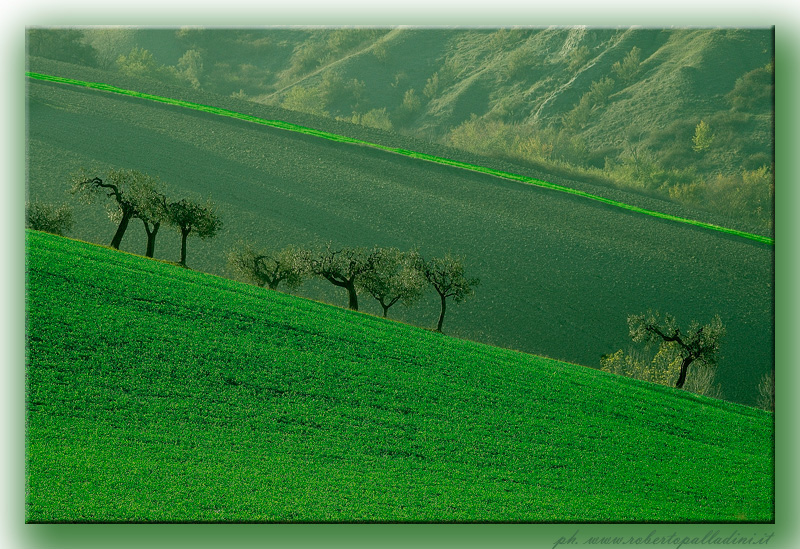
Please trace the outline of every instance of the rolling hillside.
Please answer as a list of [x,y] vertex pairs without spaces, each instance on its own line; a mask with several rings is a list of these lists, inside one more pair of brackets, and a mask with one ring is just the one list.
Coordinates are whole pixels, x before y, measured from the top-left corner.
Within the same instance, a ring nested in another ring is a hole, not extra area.
[[27,232],[27,522],[303,521],[769,522],[774,518],[773,421],[770,413],[548,359],[474,343],[84,243],[36,232]]
[[[225,252],[240,238],[277,246],[330,241],[344,245],[417,246],[430,256],[450,251],[467,256],[469,269],[484,280],[476,299],[451,309],[445,330],[455,335],[597,367],[600,355],[628,347],[626,315],[652,308],[670,312],[683,322],[720,315],[728,328],[719,375],[728,399],[751,403],[759,377],[773,368],[773,327],[772,248],[619,211],[574,197],[363,148],[340,144],[128,98],[37,82],[28,82],[28,194],[32,200],[76,202],[66,193],[70,174],[81,167],[138,169],[163,178],[176,193],[211,195],[221,205],[227,231],[211,242],[190,241],[190,266],[223,275]],[[77,205],[76,237],[107,244],[114,229],[100,204],[90,207]],[[392,311],[406,321],[429,327],[436,319],[433,300],[406,311]],[[178,234],[165,232],[157,243],[156,256],[175,260],[178,249]],[[695,212],[682,212],[674,205],[630,194],[622,200],[693,217]],[[344,298],[324,285],[307,284],[300,293],[338,303]],[[143,248],[143,230],[132,225],[122,247],[141,254]],[[391,134],[368,134],[372,142],[390,141]]]
[[[450,309],[444,330],[453,335],[597,367],[600,355],[628,347],[626,316],[652,308],[672,313],[683,323],[720,314],[728,330],[718,376],[730,400],[752,403],[759,377],[773,368],[773,326],[772,247],[633,214],[555,192],[355,146],[336,143],[104,93],[28,81],[28,192],[31,199],[55,202],[71,200],[66,193],[70,174],[80,167],[137,169],[164,179],[175,194],[210,195],[220,204],[227,231],[212,241],[190,241],[189,266],[224,275],[224,253],[241,238],[277,247],[330,241],[343,245],[418,247],[424,254],[439,255],[449,251],[467,256],[467,269],[484,281],[474,300]],[[76,238],[107,244],[115,228],[100,206],[77,206]],[[426,327],[433,324],[437,310],[433,298],[409,310],[392,312],[405,321]],[[175,261],[178,251],[178,235],[167,232],[159,237],[155,256]],[[309,283],[299,293],[339,304],[345,298],[326,285]],[[122,248],[142,254],[145,242],[142,229],[132,224]]]
[[[27,34],[29,55],[101,68],[111,78],[148,77],[191,93],[209,93],[320,116],[325,121],[347,121],[526,165],[548,172],[658,196],[696,208],[744,219],[766,231],[773,231],[774,163],[774,40],[772,28],[598,28],[575,26],[569,27],[463,28],[263,28],[259,29],[143,28],[31,29]],[[701,120],[708,129],[709,140],[696,150],[693,138]]]

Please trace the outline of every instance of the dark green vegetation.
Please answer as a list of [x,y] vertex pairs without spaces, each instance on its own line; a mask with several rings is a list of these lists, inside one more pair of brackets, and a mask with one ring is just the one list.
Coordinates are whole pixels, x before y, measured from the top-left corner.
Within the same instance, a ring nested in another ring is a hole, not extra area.
[[73,224],[72,209],[67,205],[56,206],[52,204],[37,202],[26,202],[25,216],[26,224],[26,228],[47,232],[58,235],[65,236],[71,231]]
[[[775,243],[772,238],[671,215],[660,212],[648,210],[571,188],[514,174],[418,152],[383,146],[300,126],[282,121],[271,121],[219,108],[122,89],[100,83],[93,83],[28,72],[27,77],[70,85],[77,85],[154,101],[234,118],[344,143],[364,145],[414,158],[502,177],[572,194],[639,213],[719,231],[770,244]],[[697,128],[703,128],[702,148],[707,148],[709,139],[707,127],[702,122]],[[701,142],[697,136],[694,141]]]
[[[625,320],[631,312],[651,308],[669,311],[680,318],[702,318],[717,312],[728,329],[718,373],[728,399],[752,403],[760,376],[773,368],[773,330],[772,247],[734,237],[625,212],[577,197],[353,145],[343,144],[129,98],[29,80],[29,192],[32,199],[59,195],[74,170],[88,165],[125,167],[153,174],[188,196],[213,195],[228,226],[212,243],[197,242],[191,253],[193,267],[224,275],[225,253],[240,239],[268,243],[272,249],[330,241],[343,246],[417,247],[428,256],[443,256],[449,252],[467,257],[466,270],[482,277],[481,293],[448,314],[448,333],[597,367],[601,355],[627,345]],[[296,123],[380,144],[394,145],[480,165],[484,161],[374,130],[297,115]],[[287,119],[287,113],[194,92],[174,96],[203,104],[218,105],[268,119]],[[100,211],[81,210],[74,234],[85,241],[106,242],[111,227]],[[105,74],[39,60],[32,70],[92,81]],[[695,213],[645,197],[617,193],[621,201],[694,218]],[[435,309],[421,305],[397,312],[401,319],[423,326],[436,325]],[[300,289],[304,295],[343,304],[341,295],[309,282]],[[111,82],[125,88],[170,94],[149,80]],[[488,161],[485,165],[511,173],[530,174],[525,168]],[[126,238],[120,248],[142,254],[143,240]],[[174,261],[177,245],[166,243],[155,256]],[[597,187],[572,181],[574,187],[600,194]],[[364,303],[366,310],[381,311],[376,303]]]
[[[200,90],[402,133],[531,166],[544,171],[649,193],[735,217],[745,217],[765,231],[772,230],[774,54],[772,29],[600,29],[576,28],[450,29],[243,29],[221,30],[185,29],[89,29],[82,31],[31,31],[30,54],[104,68],[121,77],[146,76],[190,90]],[[701,121],[706,125],[708,139],[698,148],[693,139]]]
[[482,345],[88,244],[36,232],[27,233],[27,521],[652,521],[767,522],[773,519],[772,414],[561,362]]

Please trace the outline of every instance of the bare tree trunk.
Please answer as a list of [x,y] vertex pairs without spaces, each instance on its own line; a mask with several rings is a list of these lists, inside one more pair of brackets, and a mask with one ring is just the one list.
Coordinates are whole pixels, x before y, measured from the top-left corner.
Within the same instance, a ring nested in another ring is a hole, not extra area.
[[158,232],[160,226],[160,222],[154,223],[152,231],[151,231],[147,222],[143,220],[144,225],[147,236],[147,246],[146,250],[145,257],[154,258],[154,251],[156,236]]
[[440,316],[438,321],[437,332],[442,332],[442,325],[446,310],[446,299],[444,295],[440,293],[441,301],[441,311]]
[[679,377],[676,384],[676,388],[683,388],[687,375],[689,365],[693,362],[694,358],[690,355],[685,358],[682,363],[680,372]]
[[354,283],[351,282],[345,286],[347,288],[349,296],[349,307],[351,310],[358,311],[358,299]]
[[111,243],[111,247],[115,249],[119,249],[121,242],[130,220],[134,212],[127,213],[123,212],[123,216],[119,224],[116,232],[113,238]]
[[180,260],[179,265],[186,267],[186,262],[187,238],[189,233],[182,231],[181,256]]

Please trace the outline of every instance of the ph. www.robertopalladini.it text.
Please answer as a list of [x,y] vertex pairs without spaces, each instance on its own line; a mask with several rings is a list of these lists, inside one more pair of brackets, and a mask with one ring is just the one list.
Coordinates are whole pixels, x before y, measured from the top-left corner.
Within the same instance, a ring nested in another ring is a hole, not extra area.
[[619,536],[615,535],[597,536],[587,536],[583,537],[579,535],[580,531],[576,531],[571,537],[561,537],[553,544],[553,549],[563,546],[578,545],[629,545],[633,546],[642,545],[669,546],[678,549],[684,546],[695,545],[709,545],[713,546],[734,545],[767,545],[775,533],[750,535],[741,533],[736,530],[730,533],[723,533],[719,530],[710,530],[702,536],[682,536],[675,532],[668,535],[659,535],[655,529],[646,536]]

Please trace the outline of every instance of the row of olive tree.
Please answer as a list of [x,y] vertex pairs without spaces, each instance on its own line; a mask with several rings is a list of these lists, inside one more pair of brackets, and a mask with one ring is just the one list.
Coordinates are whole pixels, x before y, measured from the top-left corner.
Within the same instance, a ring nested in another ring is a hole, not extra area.
[[210,200],[203,204],[185,198],[171,202],[164,193],[164,184],[157,178],[137,171],[112,169],[108,171],[106,178],[89,177],[84,170],[73,176],[71,192],[91,204],[100,195],[113,199],[107,206],[109,217],[118,225],[110,244],[112,248],[118,249],[132,219],[140,219],[143,223],[147,239],[145,257],[154,256],[156,237],[162,224],[170,225],[181,233],[181,248],[180,265],[186,267],[187,239],[190,235],[197,236],[203,239],[215,236],[222,227],[222,222],[216,213],[214,205]]
[[441,258],[424,259],[417,250],[403,251],[396,248],[375,247],[371,249],[360,247],[333,248],[330,244],[323,248],[311,249],[290,246],[278,251],[257,248],[250,244],[241,244],[227,255],[229,267],[240,277],[252,283],[275,290],[282,281],[289,289],[295,289],[311,276],[318,276],[347,291],[350,310],[359,310],[358,290],[366,292],[380,304],[385,318],[390,308],[399,302],[409,306],[416,302],[430,285],[440,297],[441,308],[436,330],[441,332],[448,298],[455,302],[461,302],[473,294],[480,280],[466,276],[462,259],[449,254]]

